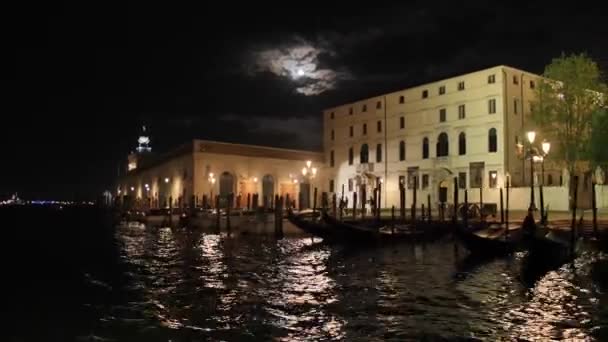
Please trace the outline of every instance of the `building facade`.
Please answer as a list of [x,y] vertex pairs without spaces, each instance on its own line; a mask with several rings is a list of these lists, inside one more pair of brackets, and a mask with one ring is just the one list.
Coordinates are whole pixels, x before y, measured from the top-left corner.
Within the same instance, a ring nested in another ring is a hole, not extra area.
[[307,195],[317,178],[304,177],[301,172],[307,161],[314,167],[323,163],[323,153],[316,152],[201,140],[195,140],[159,157],[147,157],[145,163],[137,163],[137,154],[131,154],[129,158],[129,169],[126,175],[118,180],[116,192],[121,201],[144,208],[160,208],[169,206],[169,200],[174,207],[190,204],[193,195],[199,205],[204,197],[212,198],[219,194],[224,199],[231,193],[236,197],[240,195],[244,200],[248,194],[258,194],[260,199],[259,204],[264,205],[264,198],[270,199],[276,194],[284,196],[288,194],[297,201],[300,191]]
[[[411,205],[414,187],[417,188],[418,205],[426,202],[429,194],[433,207],[440,202],[453,203],[455,177],[461,190],[468,189],[469,200],[498,204],[499,190],[509,178],[511,187],[524,187],[530,184],[530,163],[518,151],[518,144],[524,143],[526,131],[533,128],[530,119],[530,108],[540,76],[506,66],[498,66],[487,69],[327,109],[323,113],[324,131],[325,175],[329,184],[334,184],[339,196],[344,186],[346,197],[352,201],[354,191],[361,197],[364,186],[369,201],[372,189],[382,182],[382,207],[399,206],[399,185],[405,185],[407,206]],[[561,169],[552,164],[549,154],[545,161],[544,184],[548,187],[558,187],[565,183]],[[542,141],[542,132],[538,132],[536,142]],[[534,174],[533,179],[537,185],[539,175]],[[530,202],[523,200],[525,206]]]

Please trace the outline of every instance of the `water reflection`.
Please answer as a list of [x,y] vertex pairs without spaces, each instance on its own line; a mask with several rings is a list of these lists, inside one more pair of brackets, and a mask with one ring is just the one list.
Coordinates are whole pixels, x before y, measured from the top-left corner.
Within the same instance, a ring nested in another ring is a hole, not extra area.
[[234,234],[230,236],[178,230],[124,229],[118,231],[117,238],[122,244],[123,260],[129,267],[130,286],[124,290],[125,304],[106,313],[103,327],[110,338],[136,340],[198,339],[229,340],[384,340],[389,339],[402,340],[476,338],[491,340],[512,339],[587,339],[597,335],[607,321],[601,305],[606,299],[589,275],[593,260],[604,258],[589,254],[577,258],[575,271],[567,267],[546,274],[530,289],[519,278],[522,255],[481,261],[467,257],[466,251],[449,239],[425,245],[407,244],[373,248],[334,246],[316,242],[305,236],[296,236],[278,240],[270,236]]

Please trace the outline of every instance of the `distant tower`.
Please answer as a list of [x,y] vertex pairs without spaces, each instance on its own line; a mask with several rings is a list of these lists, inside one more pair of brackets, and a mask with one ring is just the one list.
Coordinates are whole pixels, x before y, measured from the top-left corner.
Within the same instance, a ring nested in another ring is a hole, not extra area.
[[130,171],[136,169],[145,159],[147,155],[151,153],[152,150],[150,144],[150,139],[145,125],[143,125],[141,133],[137,140],[138,144],[135,150],[136,152],[129,154],[128,159],[128,165],[127,169]]
[[150,139],[147,134],[145,125],[143,125],[142,128],[142,134],[139,136],[138,141],[138,146],[136,149],[138,153],[152,152],[151,151],[150,143]]

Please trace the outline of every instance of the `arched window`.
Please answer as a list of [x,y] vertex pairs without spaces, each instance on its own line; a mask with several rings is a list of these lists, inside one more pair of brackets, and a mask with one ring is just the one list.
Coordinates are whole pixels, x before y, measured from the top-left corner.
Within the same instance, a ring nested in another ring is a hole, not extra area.
[[429,157],[429,141],[427,137],[424,137],[423,139],[422,154],[422,158],[424,159],[428,159]]
[[495,128],[491,128],[489,131],[488,136],[488,151],[491,152],[497,152],[497,133]]
[[349,165],[353,165],[354,154],[353,149],[351,146],[349,149],[348,155],[349,161]]
[[436,146],[436,153],[437,157],[441,157],[449,155],[448,154],[449,148],[448,141],[448,137],[447,133],[443,132],[439,134],[438,139]]
[[399,160],[401,161],[405,161],[406,157],[405,150],[405,143],[404,141],[400,141],[399,146]]
[[465,155],[466,153],[466,136],[464,132],[461,132],[459,135],[459,155]]
[[376,153],[376,162],[378,163],[382,162],[382,144],[377,144]]
[[360,154],[360,162],[361,164],[366,163],[368,163],[369,155],[368,146],[367,144],[363,144],[361,147]]

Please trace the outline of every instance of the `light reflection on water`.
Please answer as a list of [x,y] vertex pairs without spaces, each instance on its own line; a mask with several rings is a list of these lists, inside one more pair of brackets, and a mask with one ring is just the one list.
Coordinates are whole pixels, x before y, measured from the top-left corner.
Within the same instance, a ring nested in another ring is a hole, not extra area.
[[426,245],[399,245],[381,248],[343,247],[312,243],[308,237],[293,237],[277,240],[269,236],[237,235],[232,236],[164,229],[155,230],[120,228],[116,238],[122,243],[123,261],[128,265],[129,287],[125,289],[125,304],[107,311],[96,335],[110,338],[149,341],[171,339],[175,341],[207,338],[229,340],[255,339],[302,340],[412,340],[462,337],[492,340],[520,338],[528,340],[567,339],[590,339],[591,334],[605,328],[607,314],[600,307],[607,299],[588,277],[591,262],[597,256],[585,255],[577,260],[576,271],[565,266],[540,278],[532,289],[528,289],[518,280],[522,255],[480,263],[467,257],[466,251],[449,240]]

